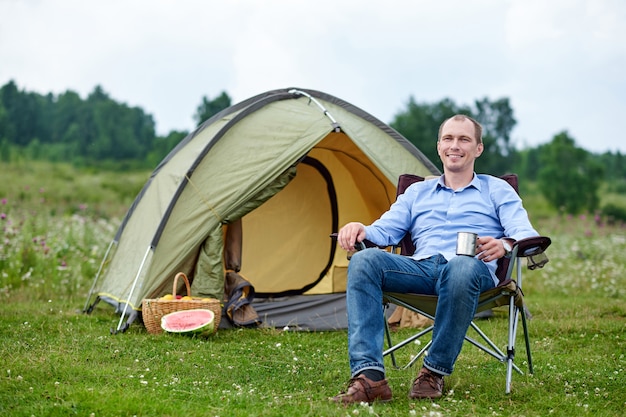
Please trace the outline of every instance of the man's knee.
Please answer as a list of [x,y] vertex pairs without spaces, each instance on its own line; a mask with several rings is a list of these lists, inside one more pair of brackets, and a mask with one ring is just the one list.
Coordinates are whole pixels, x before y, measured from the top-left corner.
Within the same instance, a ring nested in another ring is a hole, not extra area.
[[382,270],[382,264],[381,260],[385,256],[386,252],[374,249],[367,249],[355,253],[351,259],[348,268],[348,283],[370,278],[379,275]]
[[454,282],[455,285],[460,285],[465,286],[472,283],[478,284],[480,282],[479,263],[481,261],[475,258],[467,256],[458,256],[451,259],[448,263],[447,267],[446,280]]

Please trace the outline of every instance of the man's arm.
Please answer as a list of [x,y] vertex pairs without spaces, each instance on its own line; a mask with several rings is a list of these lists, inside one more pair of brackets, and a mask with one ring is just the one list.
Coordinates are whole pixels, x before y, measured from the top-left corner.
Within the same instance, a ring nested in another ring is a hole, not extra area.
[[496,187],[492,193],[492,198],[496,204],[498,216],[501,224],[504,230],[504,238],[510,239],[511,246],[516,240],[539,235],[530,222],[522,201],[520,197],[508,183],[503,182],[501,187]]

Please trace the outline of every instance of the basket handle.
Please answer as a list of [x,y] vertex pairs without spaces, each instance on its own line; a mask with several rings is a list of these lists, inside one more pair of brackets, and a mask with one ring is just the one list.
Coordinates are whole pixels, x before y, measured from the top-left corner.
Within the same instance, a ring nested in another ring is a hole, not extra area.
[[175,277],[173,283],[173,288],[172,293],[175,298],[177,291],[177,283],[179,276],[180,278],[181,276],[185,283],[187,294],[187,296],[191,296],[190,284],[188,279],[185,273],[181,272],[180,272],[175,275]]

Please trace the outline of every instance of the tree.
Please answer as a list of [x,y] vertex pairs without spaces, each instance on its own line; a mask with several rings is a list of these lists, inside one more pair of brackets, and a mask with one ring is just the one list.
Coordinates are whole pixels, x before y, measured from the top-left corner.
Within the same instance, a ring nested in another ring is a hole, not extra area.
[[458,113],[469,114],[469,109],[464,109],[460,108],[451,100],[446,98],[435,104],[417,103],[411,95],[406,110],[397,114],[394,118],[390,125],[404,136],[422,152],[429,160],[437,165],[439,161],[439,157],[437,153],[436,145],[439,127],[442,121]]
[[521,151],[517,152],[517,160],[514,164],[514,171],[518,173],[519,176],[524,178],[527,181],[536,181],[541,165],[540,159],[546,145],[545,143],[534,148],[527,148]]
[[0,161],[5,162],[11,162],[11,146],[6,138],[0,138]]
[[[80,122],[79,118],[80,110],[83,106],[83,101],[77,93],[68,89],[66,92],[59,95],[56,101],[53,118],[51,124],[51,133],[53,142],[58,142],[63,141],[63,137],[68,135],[67,130],[71,128],[75,130],[80,126]],[[71,134],[78,133],[79,132],[74,132]]]
[[609,151],[598,155],[593,155],[593,158],[599,163],[605,167],[605,178],[609,183],[618,180],[626,180],[626,157],[618,151],[615,154]]
[[484,172],[496,175],[501,175],[510,172],[515,158],[515,151],[510,142],[510,134],[516,123],[508,98],[502,98],[493,102],[484,97],[483,100],[475,100],[475,108],[472,113],[474,118],[483,126],[483,140],[484,150],[483,154],[476,162],[476,172]]
[[19,145],[26,145],[33,139],[38,136],[40,125],[41,112],[37,107],[38,102],[37,97],[34,93],[27,93],[19,91],[15,82],[11,80],[0,89],[0,100],[5,108],[8,125],[2,128],[9,136],[9,140]]
[[104,159],[117,160],[143,159],[152,147],[155,135],[152,116],[146,115],[139,107],[131,108],[126,105],[115,102],[98,85],[88,97],[86,104],[88,109],[87,116],[87,124],[92,129],[91,134],[95,139],[86,143],[86,151],[90,159],[100,160]]
[[206,95],[202,97],[202,102],[197,108],[195,116],[194,114],[194,119],[197,123],[198,127],[202,123],[207,120],[214,115],[227,108],[231,106],[231,99],[226,92],[222,92],[219,96],[212,100],[209,100]]
[[577,147],[574,140],[564,131],[554,136],[551,142],[544,146],[544,151],[540,156],[541,167],[538,176],[539,187],[546,200],[555,208],[569,214],[578,214],[585,211],[592,212],[596,210],[599,204],[598,189],[600,183],[603,178],[603,167],[591,158],[591,154],[583,149]]
[[0,101],[0,140],[6,140],[7,142],[13,138],[15,134],[13,126],[11,125],[8,113],[1,99]]

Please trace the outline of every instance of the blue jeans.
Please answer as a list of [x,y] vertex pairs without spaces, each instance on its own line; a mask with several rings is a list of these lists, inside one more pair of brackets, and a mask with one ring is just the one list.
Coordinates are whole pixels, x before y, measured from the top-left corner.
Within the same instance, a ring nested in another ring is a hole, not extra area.
[[373,248],[354,253],[349,264],[347,290],[348,336],[348,348],[351,372],[353,377],[365,369],[374,369],[385,373],[382,354],[384,339],[384,316],[382,312],[382,292],[391,292],[428,294],[439,296],[432,339],[433,342],[424,361],[424,367],[444,375],[451,374],[456,360],[461,350],[465,335],[475,313],[480,293],[494,287],[494,282],[486,265],[476,258],[465,256],[457,256],[448,261],[441,254],[418,261],[408,257]]

